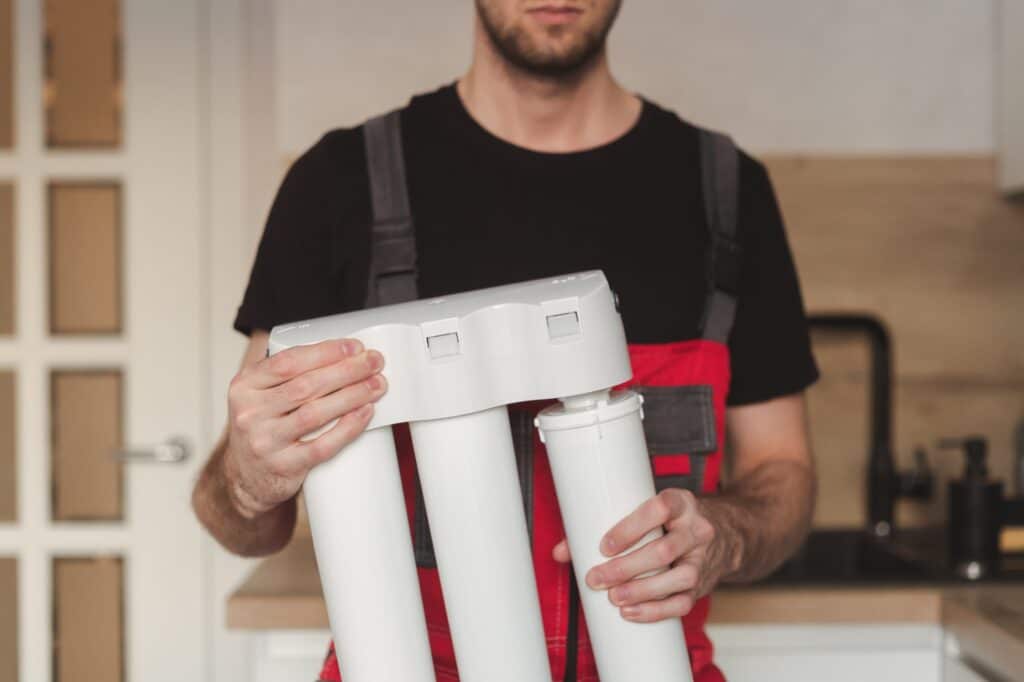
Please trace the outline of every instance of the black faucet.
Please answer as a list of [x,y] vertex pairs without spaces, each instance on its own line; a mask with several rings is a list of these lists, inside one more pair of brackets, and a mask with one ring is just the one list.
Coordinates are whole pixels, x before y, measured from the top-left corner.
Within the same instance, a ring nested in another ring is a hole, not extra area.
[[888,538],[894,529],[894,504],[898,497],[929,499],[932,495],[934,483],[923,449],[915,451],[916,469],[906,472],[898,472],[895,466],[893,450],[892,367],[892,355],[890,335],[883,321],[875,316],[863,314],[817,314],[808,317],[811,329],[865,334],[870,342],[870,412],[869,419],[870,441],[867,477],[867,529],[874,537]]

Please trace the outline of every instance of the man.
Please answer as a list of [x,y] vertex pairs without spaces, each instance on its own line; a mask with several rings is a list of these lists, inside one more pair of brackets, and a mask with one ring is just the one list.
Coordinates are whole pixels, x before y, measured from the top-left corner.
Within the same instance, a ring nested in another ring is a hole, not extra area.
[[[588,570],[588,588],[605,590],[624,618],[640,622],[682,617],[696,680],[722,680],[703,629],[709,593],[717,583],[751,581],[769,573],[799,545],[807,529],[813,505],[814,481],[802,391],[816,379],[796,274],[765,168],[743,153],[739,157],[736,239],[741,248],[732,285],[736,305],[720,317],[729,323],[710,330],[711,296],[724,280],[713,258],[718,242],[707,217],[707,187],[702,185],[701,132],[675,115],[623,89],[610,74],[604,43],[619,8],[619,0],[477,0],[473,63],[458,83],[412,99],[400,115],[409,200],[415,226],[419,296],[427,297],[588,269],[603,269],[619,296],[637,386],[654,386],[674,400],[670,414],[703,409],[702,445],[667,446],[672,456],[655,459],[655,472],[664,489],[609,531],[600,548],[609,561]],[[294,349],[265,360],[268,330],[275,324],[361,308],[366,300],[370,273],[372,212],[363,127],[329,132],[292,166],[277,195],[235,327],[251,337],[241,368],[229,390],[230,422],[196,486],[193,503],[200,519],[225,548],[251,557],[276,552],[288,542],[295,523],[297,494],[309,469],[338,453],[362,431],[386,388],[384,357],[350,340]],[[554,681],[598,679],[572,582],[543,447],[528,442],[534,558]],[[438,680],[458,679],[429,546],[416,536],[420,573]],[[733,453],[729,485],[718,486],[726,422]],[[658,526],[666,535],[635,552],[618,553]],[[338,425],[309,443],[297,438],[338,417]],[[339,679],[332,652],[322,679]],[[405,477],[410,506],[415,506],[410,475]]]

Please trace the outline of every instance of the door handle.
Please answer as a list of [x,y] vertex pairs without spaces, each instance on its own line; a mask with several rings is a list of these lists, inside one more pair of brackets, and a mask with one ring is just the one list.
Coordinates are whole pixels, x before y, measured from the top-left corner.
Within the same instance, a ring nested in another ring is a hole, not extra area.
[[162,443],[149,448],[135,448],[117,451],[113,454],[114,458],[119,460],[136,462],[169,463],[173,464],[185,462],[191,455],[191,446],[186,438],[178,436],[172,436]]

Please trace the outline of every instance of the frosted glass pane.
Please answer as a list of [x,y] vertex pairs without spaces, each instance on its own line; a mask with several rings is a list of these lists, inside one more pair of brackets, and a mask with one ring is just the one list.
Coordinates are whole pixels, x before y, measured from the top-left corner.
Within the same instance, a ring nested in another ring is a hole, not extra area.
[[47,143],[51,147],[114,147],[121,143],[120,62],[120,9],[118,0],[45,0],[46,108]]
[[119,371],[58,371],[51,376],[52,406],[52,425],[53,519],[58,520],[120,520],[123,516],[123,464],[112,455],[122,446],[122,377]]
[[14,92],[13,69],[14,50],[13,17],[13,0],[0,0],[0,148],[12,148],[14,140]]
[[80,558],[55,558],[53,575],[54,595],[54,681],[59,682],[80,682],[84,680],[94,680],[98,682],[121,682],[124,678],[123,623],[123,567],[121,559],[116,557]]
[[16,520],[17,512],[16,448],[16,411],[15,376],[13,372],[8,370],[0,370],[0,522],[11,522]]
[[120,215],[121,197],[120,186],[116,184],[62,184],[49,185],[50,234],[50,270],[51,292],[50,328],[53,334],[111,334],[121,332],[121,237]]
[[4,557],[0,559],[0,682],[18,682],[18,587],[17,564],[16,558]]
[[8,183],[0,183],[0,335],[9,335],[14,333],[15,323],[15,242],[14,219],[14,187]]

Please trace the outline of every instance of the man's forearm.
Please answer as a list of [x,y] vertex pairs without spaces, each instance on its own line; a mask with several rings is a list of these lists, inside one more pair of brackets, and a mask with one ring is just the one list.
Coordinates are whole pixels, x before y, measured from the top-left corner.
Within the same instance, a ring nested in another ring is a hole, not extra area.
[[263,556],[274,553],[284,547],[290,540],[295,527],[297,507],[295,497],[264,513],[251,518],[243,516],[232,499],[230,490],[224,475],[224,459],[227,448],[226,439],[222,439],[206,464],[193,492],[192,503],[197,516],[213,537],[231,552],[244,556]]
[[716,538],[711,551],[720,555],[709,558],[723,567],[722,582],[748,582],[767,576],[797,549],[807,533],[813,512],[816,487],[813,467],[803,462],[776,460],[763,463],[729,485],[721,494],[700,498],[701,511],[710,520],[716,531]]

